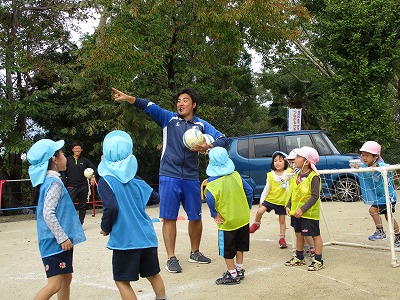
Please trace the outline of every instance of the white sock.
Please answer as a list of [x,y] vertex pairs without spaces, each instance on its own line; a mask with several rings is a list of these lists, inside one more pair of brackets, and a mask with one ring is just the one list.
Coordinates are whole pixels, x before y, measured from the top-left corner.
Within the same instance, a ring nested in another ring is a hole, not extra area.
[[233,278],[237,277],[237,273],[236,269],[232,270],[229,270],[230,273]]
[[243,268],[243,264],[236,264],[236,269],[238,270],[242,270]]

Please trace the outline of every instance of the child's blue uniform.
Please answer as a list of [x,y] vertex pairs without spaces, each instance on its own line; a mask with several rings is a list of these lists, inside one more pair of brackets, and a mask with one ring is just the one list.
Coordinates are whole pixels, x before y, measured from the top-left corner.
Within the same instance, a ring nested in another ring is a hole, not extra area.
[[[360,172],[354,173],[357,177],[360,184],[361,192],[363,200],[365,204],[370,204],[376,206],[386,205],[386,200],[384,188],[384,181],[381,172],[377,171],[372,172],[368,171],[369,172]],[[396,193],[394,189],[394,185],[392,177],[389,172],[387,177],[388,181],[388,185],[390,204],[395,205],[397,201]],[[389,166],[389,164],[378,162],[377,167]],[[367,167],[363,162],[359,166],[362,168]]]
[[[103,214],[101,229],[111,234],[106,248],[114,250],[126,250],[158,247],[158,242],[152,221],[145,211],[145,208],[150,196],[152,189],[149,185],[142,180],[136,179],[132,179],[123,185],[117,178],[108,175],[103,177],[99,180],[98,189],[100,195],[103,200],[105,208],[112,207],[117,210],[116,216],[112,223],[110,224]],[[111,188],[116,200],[116,206],[110,203],[110,198],[105,193],[106,184]],[[104,224],[107,223],[111,225],[109,228],[104,228]]]
[[61,227],[67,235],[73,245],[75,245],[85,241],[86,238],[84,233],[73,203],[69,195],[67,190],[62,182],[59,178],[52,176],[47,176],[40,188],[39,196],[36,215],[39,246],[40,253],[42,258],[48,257],[59,253],[63,252],[61,245],[57,243],[57,241],[54,235],[49,228],[46,223],[43,216],[43,210],[45,198],[48,191],[53,182],[57,181],[63,188],[62,198],[59,200],[56,211],[56,217]]

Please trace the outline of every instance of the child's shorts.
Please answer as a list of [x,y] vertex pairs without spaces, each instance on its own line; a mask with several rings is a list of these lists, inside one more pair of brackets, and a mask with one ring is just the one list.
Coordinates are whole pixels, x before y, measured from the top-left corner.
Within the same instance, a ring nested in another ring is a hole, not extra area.
[[44,265],[47,278],[62,274],[68,274],[73,273],[73,268],[72,264],[73,258],[73,249],[70,250],[62,252],[54,255],[43,258],[42,259]]
[[193,221],[201,219],[202,203],[200,189],[200,180],[191,180],[168,177],[169,176],[159,176],[159,192],[160,196],[159,213],[160,218],[171,220],[177,220],[181,202],[189,220]]
[[218,230],[218,237],[219,255],[227,259],[233,259],[236,255],[237,251],[245,252],[249,251],[249,245],[250,237],[249,228],[249,224],[235,230],[229,231]]
[[274,204],[267,201],[264,201],[262,205],[265,207],[267,212],[272,212],[270,211],[274,210],[276,215],[286,215],[286,211],[285,206],[281,205]]
[[127,250],[113,250],[112,263],[113,269],[113,273],[114,281],[135,281],[139,280],[139,275],[142,277],[148,277],[153,276],[159,273],[160,271],[158,256],[158,250],[157,246],[152,248],[137,249]]
[[315,220],[304,218],[297,218],[292,216],[291,219],[291,225],[296,233],[301,233],[302,236],[320,236],[319,220]]
[[[379,205],[372,205],[370,206],[378,209],[378,213],[381,214],[385,214],[386,216],[387,212],[387,206],[386,204],[383,204]],[[395,204],[397,203],[392,203],[391,205],[392,209],[392,213],[396,212],[395,211]]]

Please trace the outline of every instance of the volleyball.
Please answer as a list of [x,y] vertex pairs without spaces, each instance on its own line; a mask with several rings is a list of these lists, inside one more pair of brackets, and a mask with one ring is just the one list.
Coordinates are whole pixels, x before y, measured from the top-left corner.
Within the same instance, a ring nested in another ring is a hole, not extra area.
[[207,134],[203,134],[204,139],[205,138],[207,145],[211,145],[215,140],[211,135]]
[[94,170],[91,168],[86,168],[84,171],[84,176],[88,179],[92,178],[94,174]]
[[201,145],[203,142],[203,135],[201,131],[196,128],[191,128],[193,129],[189,129],[184,133],[183,138],[183,142],[186,147],[190,149],[191,148],[195,147],[197,145]]

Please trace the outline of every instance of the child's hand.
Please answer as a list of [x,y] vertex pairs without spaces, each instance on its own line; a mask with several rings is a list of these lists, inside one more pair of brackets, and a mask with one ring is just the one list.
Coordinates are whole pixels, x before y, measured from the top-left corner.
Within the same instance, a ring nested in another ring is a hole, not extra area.
[[107,236],[110,234],[108,233],[107,233],[102,230],[101,229],[100,234],[102,234],[103,236]]
[[294,215],[294,217],[299,218],[302,216],[303,212],[299,207],[295,212]]
[[70,239],[68,239],[62,243],[61,244],[62,250],[65,251],[71,250],[73,248],[73,244],[71,243]]
[[259,206],[260,209],[263,205],[263,201],[260,201]]
[[224,220],[220,214],[219,213],[214,217],[214,221],[218,224],[223,224],[224,222]]
[[286,214],[290,217],[291,216],[290,211],[291,213],[290,208],[287,207],[286,210]]

